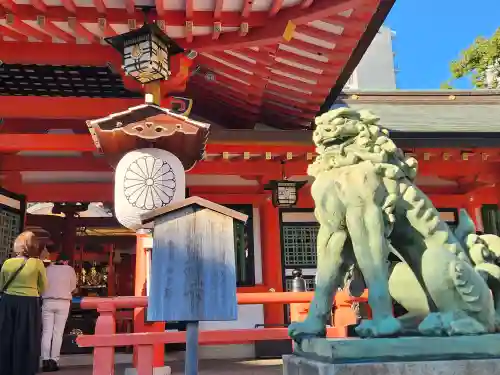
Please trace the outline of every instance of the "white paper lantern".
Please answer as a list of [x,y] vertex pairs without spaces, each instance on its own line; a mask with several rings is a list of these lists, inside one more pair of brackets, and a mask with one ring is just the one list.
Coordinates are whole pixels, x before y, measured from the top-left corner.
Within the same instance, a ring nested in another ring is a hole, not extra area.
[[115,216],[122,225],[130,229],[136,230],[142,227],[140,218],[141,214],[164,206],[177,201],[185,199],[185,172],[181,161],[173,154],[164,150],[152,148],[131,151],[124,156],[117,165],[115,175]]

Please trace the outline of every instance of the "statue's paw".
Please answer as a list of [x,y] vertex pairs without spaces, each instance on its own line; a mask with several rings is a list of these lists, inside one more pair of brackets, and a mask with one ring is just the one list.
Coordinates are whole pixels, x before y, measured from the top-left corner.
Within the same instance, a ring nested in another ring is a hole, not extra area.
[[391,316],[384,319],[378,320],[363,320],[355,329],[357,334],[361,337],[389,337],[396,336],[401,333],[403,328],[401,322],[397,319]]
[[319,337],[323,338],[326,337],[326,326],[322,324],[318,321],[306,320],[302,322],[295,322],[290,324],[288,328],[288,332],[290,337],[295,341],[300,342],[302,339],[314,337]]
[[482,324],[475,319],[471,317],[466,317],[464,318],[458,319],[450,322],[446,333],[450,336],[471,335],[477,335],[484,334],[488,333],[488,329]]
[[430,313],[419,326],[420,333],[426,336],[445,336],[476,335],[488,333],[488,329],[482,324],[475,319],[469,316],[461,310],[443,313]]
[[443,336],[445,332],[445,329],[444,325],[443,320],[440,313],[430,313],[420,324],[418,327],[418,331],[425,336]]
[[496,312],[495,315],[495,328],[497,332],[500,332],[500,313],[498,312]]

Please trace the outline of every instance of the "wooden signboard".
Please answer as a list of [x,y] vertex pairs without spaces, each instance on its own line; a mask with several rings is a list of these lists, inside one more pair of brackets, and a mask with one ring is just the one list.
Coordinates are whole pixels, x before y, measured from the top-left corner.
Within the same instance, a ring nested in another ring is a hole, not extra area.
[[234,220],[245,222],[248,216],[198,197],[193,197],[141,215],[142,225],[154,221],[153,245],[147,315],[149,321],[186,321],[186,346],[185,375],[198,375],[198,331],[199,321],[222,321],[237,320],[237,314],[235,258]]
[[246,215],[197,197],[192,197],[142,215],[143,224],[154,220],[153,246],[148,307],[148,321],[224,321],[237,319],[235,259],[233,220],[246,221]]

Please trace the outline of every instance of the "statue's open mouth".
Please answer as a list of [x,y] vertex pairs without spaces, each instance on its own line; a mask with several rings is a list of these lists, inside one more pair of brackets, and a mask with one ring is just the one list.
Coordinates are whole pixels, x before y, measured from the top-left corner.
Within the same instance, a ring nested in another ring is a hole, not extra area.
[[328,147],[337,145],[339,146],[351,138],[352,137],[332,137],[321,141],[321,145],[324,147]]

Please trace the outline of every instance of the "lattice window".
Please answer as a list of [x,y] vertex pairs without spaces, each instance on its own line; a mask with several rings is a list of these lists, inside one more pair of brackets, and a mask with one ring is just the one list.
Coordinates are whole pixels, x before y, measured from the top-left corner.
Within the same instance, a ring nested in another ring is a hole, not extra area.
[[13,243],[19,232],[20,225],[21,215],[4,210],[0,210],[0,263],[3,263],[12,254],[13,248]]
[[316,247],[316,240],[319,227],[316,225],[283,225],[283,239],[284,259],[285,267],[315,267],[317,262]]

